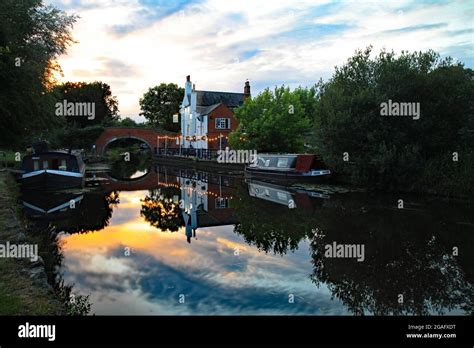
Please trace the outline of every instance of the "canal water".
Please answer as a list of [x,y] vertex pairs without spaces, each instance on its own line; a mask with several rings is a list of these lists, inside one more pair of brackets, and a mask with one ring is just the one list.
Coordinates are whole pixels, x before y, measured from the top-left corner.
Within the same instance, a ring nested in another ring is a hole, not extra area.
[[[154,165],[147,169],[130,169],[96,175],[96,185],[83,190],[48,194],[23,193],[22,201],[25,218],[42,233],[48,233],[51,227],[60,232],[56,244],[58,256],[47,262],[54,277],[72,285],[74,295],[89,295],[92,315],[313,315],[472,314],[474,300],[472,284],[473,276],[474,217],[472,206],[464,202],[446,201],[436,197],[427,198],[405,195],[386,195],[351,192],[332,194],[323,189],[315,192],[260,182],[247,182],[238,176]],[[46,260],[50,255],[43,249]]]

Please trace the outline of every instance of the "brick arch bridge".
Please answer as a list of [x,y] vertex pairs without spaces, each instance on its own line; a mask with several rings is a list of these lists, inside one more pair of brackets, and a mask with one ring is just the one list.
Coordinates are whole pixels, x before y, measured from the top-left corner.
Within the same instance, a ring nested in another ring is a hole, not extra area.
[[[142,141],[147,144],[155,154],[157,147],[164,146],[164,140],[161,139],[158,143],[158,138],[169,134],[149,128],[127,127],[110,127],[105,129],[97,139],[95,143],[96,147],[96,153],[99,155],[103,155],[106,148],[109,144],[119,139],[136,139]],[[177,148],[176,142],[171,140],[167,142],[167,148]]]
[[[118,179],[114,178],[107,173],[102,173],[97,176],[107,179],[100,184],[105,192],[116,191],[128,191],[147,190],[159,187],[162,183],[157,175],[156,167],[154,165],[146,174],[141,177],[135,179],[123,180]],[[176,182],[176,177],[173,176],[174,182]]]

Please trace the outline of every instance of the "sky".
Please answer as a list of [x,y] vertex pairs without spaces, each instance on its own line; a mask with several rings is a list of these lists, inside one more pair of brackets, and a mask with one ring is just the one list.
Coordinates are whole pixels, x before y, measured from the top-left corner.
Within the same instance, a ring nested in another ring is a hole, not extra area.
[[474,1],[431,1],[425,0],[373,1],[279,0],[47,0],[44,2],[79,17],[71,33],[77,43],[70,47],[67,53],[58,59],[65,75],[59,81],[103,81],[111,86],[113,94],[117,96],[121,116],[141,121],[139,100],[148,89],[161,83],[175,83],[183,87],[188,74],[198,90],[242,92],[245,80],[250,80],[253,96],[266,88],[284,84],[291,87],[311,86],[320,79],[328,80],[334,71],[334,67],[343,65],[356,50],[372,45],[375,53],[384,48],[395,52],[436,50],[443,56],[450,56],[474,69]]

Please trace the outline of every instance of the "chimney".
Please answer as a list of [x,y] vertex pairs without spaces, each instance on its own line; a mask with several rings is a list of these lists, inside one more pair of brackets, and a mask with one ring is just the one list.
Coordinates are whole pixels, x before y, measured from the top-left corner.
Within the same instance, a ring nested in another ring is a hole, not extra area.
[[250,84],[248,80],[246,80],[244,88],[244,100],[245,100],[251,97],[251,91]]
[[192,91],[192,84],[190,79],[190,75],[188,75],[186,76],[185,91],[185,96],[190,96]]

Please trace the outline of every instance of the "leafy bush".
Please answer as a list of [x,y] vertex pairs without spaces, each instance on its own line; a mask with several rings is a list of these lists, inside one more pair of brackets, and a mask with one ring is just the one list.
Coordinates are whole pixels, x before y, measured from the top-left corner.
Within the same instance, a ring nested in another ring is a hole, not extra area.
[[[398,57],[392,52],[383,51],[377,56],[371,59],[371,46],[364,51],[357,51],[344,66],[337,68],[333,77],[327,82],[318,84],[317,104],[314,123],[316,149],[327,164],[337,172],[342,180],[354,184],[383,189],[417,190],[421,188],[444,193],[454,190],[459,193],[473,192],[472,180],[473,172],[472,162],[474,138],[472,131],[474,127],[473,104],[472,96],[474,92],[473,71],[453,62],[450,58],[442,60],[434,51],[411,53],[404,52]],[[381,103],[389,101],[420,103],[421,115],[416,121],[411,117],[381,117]],[[460,162],[453,161],[451,153],[457,151],[460,155]]]

